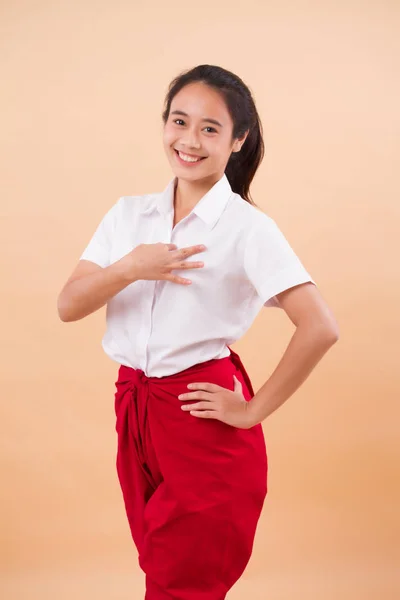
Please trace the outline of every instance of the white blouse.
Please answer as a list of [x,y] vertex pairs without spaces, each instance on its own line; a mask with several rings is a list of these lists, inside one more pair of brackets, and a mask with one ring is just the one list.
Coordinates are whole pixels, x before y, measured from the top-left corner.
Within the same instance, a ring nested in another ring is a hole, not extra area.
[[195,364],[230,355],[227,346],[238,340],[249,328],[262,307],[280,307],[275,295],[289,288],[309,281],[316,285],[273,219],[232,191],[226,174],[203,196],[190,213],[173,228],[173,201],[175,178],[171,180],[163,192],[138,196],[122,196],[107,212],[80,258],[94,262],[104,268],[118,260],[141,243],[172,243],[181,248],[204,243],[206,250],[187,259],[189,261],[204,261],[203,268],[172,271],[193,282],[189,286],[166,281],[139,280],[129,285],[108,301],[106,319],[107,325],[102,344],[107,355],[118,363],[140,369],[149,377],[162,377],[179,372]]

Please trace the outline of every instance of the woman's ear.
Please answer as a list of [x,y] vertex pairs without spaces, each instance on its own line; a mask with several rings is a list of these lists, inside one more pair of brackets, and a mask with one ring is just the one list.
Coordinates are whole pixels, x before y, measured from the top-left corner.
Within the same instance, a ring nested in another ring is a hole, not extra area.
[[233,152],[239,152],[245,141],[248,135],[249,131],[250,130],[247,130],[242,137],[236,139],[236,140],[233,147]]

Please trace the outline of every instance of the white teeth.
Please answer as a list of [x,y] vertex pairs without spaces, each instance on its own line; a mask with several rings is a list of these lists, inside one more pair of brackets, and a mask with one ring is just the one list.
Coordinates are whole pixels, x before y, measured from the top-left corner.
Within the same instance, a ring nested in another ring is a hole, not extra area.
[[187,162],[197,162],[201,160],[201,158],[194,158],[180,152],[178,152],[179,155],[181,159]]

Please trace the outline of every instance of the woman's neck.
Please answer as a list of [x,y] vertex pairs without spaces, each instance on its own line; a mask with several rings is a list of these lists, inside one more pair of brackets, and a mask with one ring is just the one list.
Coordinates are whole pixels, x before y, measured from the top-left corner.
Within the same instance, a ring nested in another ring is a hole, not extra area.
[[186,181],[178,178],[175,185],[174,196],[174,208],[177,213],[184,215],[189,214],[201,199],[215,184],[219,180],[206,179],[196,182]]

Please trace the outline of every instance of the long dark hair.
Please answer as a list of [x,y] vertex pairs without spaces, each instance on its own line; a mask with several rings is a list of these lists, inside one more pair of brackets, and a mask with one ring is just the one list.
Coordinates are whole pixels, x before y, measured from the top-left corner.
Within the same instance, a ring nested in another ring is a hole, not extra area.
[[225,172],[233,191],[241,196],[249,203],[256,206],[251,197],[249,189],[251,183],[264,155],[264,147],[262,125],[250,90],[237,75],[219,66],[204,64],[183,72],[173,79],[169,86],[165,101],[162,117],[164,124],[167,122],[173,97],[185,86],[194,82],[201,82],[215,89],[222,94],[233,122],[232,142],[235,138],[239,138],[249,129],[247,137],[239,152],[232,152],[226,167]]

